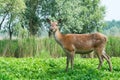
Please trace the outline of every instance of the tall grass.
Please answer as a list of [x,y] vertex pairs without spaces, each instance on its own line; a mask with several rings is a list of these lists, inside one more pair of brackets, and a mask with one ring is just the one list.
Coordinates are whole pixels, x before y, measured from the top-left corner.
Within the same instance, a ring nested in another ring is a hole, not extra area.
[[107,55],[108,54],[112,56],[119,57],[120,57],[120,37],[109,37],[108,42],[106,48]]
[[38,38],[32,37],[30,38],[25,39],[11,40],[13,41],[9,40],[1,40],[0,43],[0,56],[11,57],[39,57],[43,58],[44,56],[44,58],[53,57],[58,58],[56,57],[64,56],[64,53],[60,46],[53,40],[55,39],[49,38],[44,38],[40,39]]
[[[0,56],[11,57],[34,57],[47,58],[52,57],[56,58],[58,57],[65,56],[65,54],[62,49],[55,41],[53,38],[41,38],[43,39],[39,38],[38,38],[33,37],[24,39],[12,40],[1,40],[0,43]],[[108,40],[107,47],[106,45],[106,50],[107,54],[109,54],[111,56],[120,56],[120,38],[118,37],[109,37]]]

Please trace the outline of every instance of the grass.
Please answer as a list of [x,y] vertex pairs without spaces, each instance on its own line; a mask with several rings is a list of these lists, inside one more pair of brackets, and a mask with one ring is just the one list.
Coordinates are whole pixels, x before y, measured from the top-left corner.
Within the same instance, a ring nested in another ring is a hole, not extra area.
[[107,53],[112,56],[117,57],[119,56],[120,58],[120,44],[119,46],[120,42],[120,37],[109,37],[108,42],[106,48]]
[[74,65],[74,70],[71,70],[70,67],[68,72],[65,72],[65,68],[66,60],[63,56],[63,58],[55,58],[57,59],[51,58],[42,59],[38,58],[5,58],[1,57],[0,60],[0,79],[3,80],[119,80],[120,78],[120,58],[116,57],[114,57],[111,59],[113,66],[113,70],[111,73],[108,69],[108,65],[106,61],[104,61],[102,68],[99,70],[96,69],[98,65],[98,60],[97,58],[91,59],[92,58],[87,59],[79,58],[75,58]]
[[43,39],[38,38],[40,39],[34,37],[22,39],[14,40],[0,40],[0,56],[9,57],[37,57],[42,58],[46,57],[46,53],[48,57],[52,57],[57,58],[64,55],[64,53],[61,47],[57,44],[53,38],[49,39],[51,38],[41,38]]
[[[28,38],[15,40],[9,41],[11,40],[1,40],[0,43],[0,56],[11,57],[36,57],[43,58],[47,57],[48,59],[48,57],[57,58],[63,56],[61,57],[65,56],[65,54],[62,49],[56,42],[53,38],[44,38],[40,39],[39,37],[39,39],[34,37],[30,37],[32,38]],[[120,57],[119,51],[120,53],[120,47],[119,42],[120,44],[120,38],[118,37],[109,37],[108,40],[108,42],[106,46],[106,51],[108,55],[116,57]]]

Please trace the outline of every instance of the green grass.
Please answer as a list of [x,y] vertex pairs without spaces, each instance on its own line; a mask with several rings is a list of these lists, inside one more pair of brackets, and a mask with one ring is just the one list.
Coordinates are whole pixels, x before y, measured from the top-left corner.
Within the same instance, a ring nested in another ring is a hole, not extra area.
[[0,80],[119,80],[120,78],[120,58],[115,57],[111,59],[113,66],[113,70],[111,73],[108,69],[108,65],[106,61],[104,61],[102,68],[99,70],[96,69],[98,65],[98,58],[92,59],[75,58],[74,65],[74,70],[71,70],[70,67],[68,72],[65,72],[66,59],[64,58],[55,58],[57,59],[50,58],[46,59],[34,58],[5,58],[1,57],[0,60]]
[[[53,38],[41,38],[32,37],[28,38],[15,40],[0,40],[0,56],[9,57],[35,57],[44,58],[46,57],[49,58],[47,57],[51,58],[49,57],[55,58],[64,57],[65,55],[64,51],[63,50],[56,42]],[[119,55],[120,49],[120,44],[119,46],[120,41],[120,37],[108,37],[108,41],[106,47],[106,51],[109,56],[120,57],[120,53]]]
[[15,40],[0,40],[0,56],[9,57],[34,57],[45,58],[47,54],[48,57],[52,57],[57,58],[61,56],[64,56],[64,53],[61,47],[57,44],[53,38],[41,38],[32,37],[28,38]]
[[119,46],[120,42],[120,37],[109,37],[108,40],[107,47],[106,45],[106,50],[107,54],[109,54],[111,56],[118,57],[119,56],[120,58],[120,44]]

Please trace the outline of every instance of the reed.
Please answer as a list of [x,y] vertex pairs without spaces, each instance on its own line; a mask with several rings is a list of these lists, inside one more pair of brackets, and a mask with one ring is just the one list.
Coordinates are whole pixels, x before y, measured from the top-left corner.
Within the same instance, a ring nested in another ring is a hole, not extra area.
[[[23,57],[32,57],[47,58],[53,57],[54,58],[58,58],[64,56],[65,56],[65,54],[61,48],[55,41],[53,38],[41,38],[31,37],[29,38],[22,39],[12,40],[0,40],[0,56],[7,57],[18,57],[16,58]],[[107,54],[111,55],[109,56],[120,57],[120,39],[119,37],[115,37],[111,36],[113,37],[109,37],[108,40],[106,47],[106,50]]]
[[64,56],[64,53],[60,47],[54,40],[55,39],[49,38],[39,38],[32,37],[28,38],[15,40],[1,40],[0,43],[0,56],[11,57],[18,57],[16,58],[21,57],[39,57],[43,58],[47,57],[45,58],[51,57],[58,58],[56,57]]

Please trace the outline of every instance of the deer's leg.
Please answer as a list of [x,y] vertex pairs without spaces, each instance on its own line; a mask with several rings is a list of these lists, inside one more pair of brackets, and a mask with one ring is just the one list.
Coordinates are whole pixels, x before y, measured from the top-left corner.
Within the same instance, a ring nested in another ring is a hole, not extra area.
[[75,52],[73,50],[70,54],[71,59],[70,57],[71,61],[71,69],[73,69],[74,63],[74,56]]
[[110,60],[110,58],[103,49],[103,54],[101,55],[105,58],[109,65],[110,71],[112,71],[112,64]]
[[70,59],[70,55],[68,54],[67,53],[66,64],[66,71],[68,71],[69,63]]
[[100,69],[102,65],[103,61],[102,53],[100,49],[99,48],[96,52],[97,56],[98,56],[99,62],[98,69]]
[[99,55],[98,58],[99,58],[99,62],[98,69],[100,69],[102,65],[103,61],[103,59],[101,55]]

